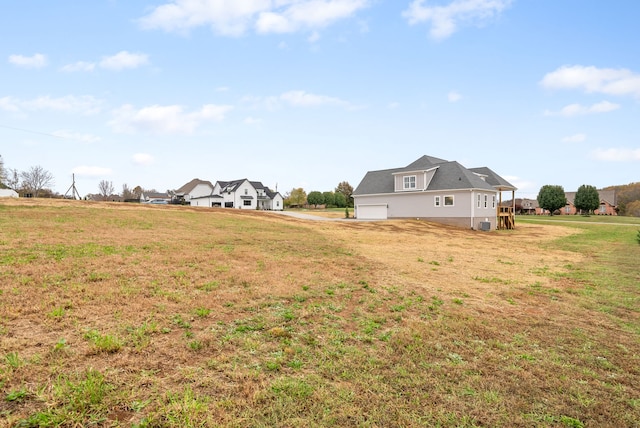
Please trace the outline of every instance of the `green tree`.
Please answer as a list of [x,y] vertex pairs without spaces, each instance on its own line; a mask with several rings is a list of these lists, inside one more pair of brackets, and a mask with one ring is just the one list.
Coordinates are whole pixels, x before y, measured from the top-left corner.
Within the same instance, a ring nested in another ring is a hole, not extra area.
[[588,214],[596,210],[600,205],[600,199],[599,194],[597,190],[594,186],[586,185],[580,186],[575,195],[574,204],[576,208],[581,211],[586,211]]
[[327,207],[336,205],[335,200],[335,195],[333,192],[327,191],[325,192],[323,192],[324,201],[324,205],[325,203]]
[[324,203],[324,197],[322,193],[318,191],[311,191],[307,196],[307,202],[310,204],[315,206],[320,205]]
[[303,188],[294,188],[285,199],[285,206],[302,206],[306,204],[307,200],[307,195]]
[[353,205],[353,201],[352,196],[354,188],[346,181],[341,181],[338,185],[335,190],[335,193],[342,193],[345,197],[346,202],[348,206],[352,207]]
[[346,198],[345,198],[344,194],[336,192],[334,195],[334,202],[335,206],[339,208],[343,208],[347,206]]
[[537,197],[537,200],[540,207],[549,211],[552,216],[553,212],[565,206],[567,202],[564,190],[562,186],[556,185],[544,185],[540,190]]

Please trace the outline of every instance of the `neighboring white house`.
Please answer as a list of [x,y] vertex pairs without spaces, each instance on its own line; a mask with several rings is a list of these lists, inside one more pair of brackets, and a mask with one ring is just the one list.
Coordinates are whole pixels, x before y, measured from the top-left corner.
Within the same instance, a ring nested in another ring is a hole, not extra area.
[[18,198],[19,196],[19,194],[15,191],[12,189],[0,189],[0,197],[7,197]]
[[501,192],[507,190],[514,192],[516,188],[487,167],[467,169],[457,162],[427,156],[423,156],[406,167],[368,172],[353,193],[355,212],[355,216],[360,219],[415,218],[475,229],[496,229],[499,225],[498,217],[500,209]]
[[232,181],[217,181],[213,187],[213,191],[208,195],[196,197],[191,197],[190,202],[192,206],[219,207],[226,208],[272,210],[282,210],[284,205],[284,200],[282,196],[279,192],[271,190],[260,182],[250,181],[247,179],[241,179]]
[[186,203],[190,203],[192,198],[198,198],[211,195],[214,189],[214,185],[209,181],[202,180],[195,178],[178,189],[174,193],[174,197],[180,201],[184,201]]

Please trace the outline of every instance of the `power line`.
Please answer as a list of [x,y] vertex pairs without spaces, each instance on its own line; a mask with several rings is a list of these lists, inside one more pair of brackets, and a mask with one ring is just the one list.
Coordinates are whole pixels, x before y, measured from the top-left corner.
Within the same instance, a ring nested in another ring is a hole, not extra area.
[[25,132],[47,136],[62,139],[64,139],[64,137],[52,134],[36,131],[20,128],[3,125],[0,125],[0,128],[2,128],[20,131]]

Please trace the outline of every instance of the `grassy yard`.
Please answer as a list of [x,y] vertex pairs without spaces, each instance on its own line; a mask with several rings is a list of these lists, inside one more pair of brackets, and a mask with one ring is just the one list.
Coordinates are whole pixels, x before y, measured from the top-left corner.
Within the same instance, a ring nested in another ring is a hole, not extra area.
[[419,221],[351,222],[314,222],[254,211],[62,201],[0,201],[0,426],[194,427],[198,426],[265,427],[331,426],[394,427],[432,426],[457,427],[489,426],[640,427],[640,246],[636,240],[638,228],[613,224],[549,223],[539,219],[518,219],[516,231],[480,232],[438,226]]

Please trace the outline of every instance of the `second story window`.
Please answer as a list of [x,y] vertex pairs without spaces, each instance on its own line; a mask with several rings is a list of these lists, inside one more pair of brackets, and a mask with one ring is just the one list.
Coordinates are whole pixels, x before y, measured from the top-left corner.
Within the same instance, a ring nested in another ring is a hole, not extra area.
[[405,176],[403,179],[403,188],[404,190],[408,190],[415,189],[416,187],[416,176]]

